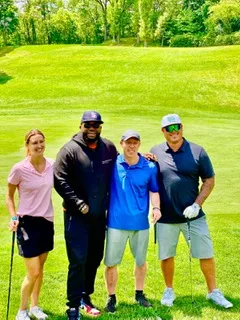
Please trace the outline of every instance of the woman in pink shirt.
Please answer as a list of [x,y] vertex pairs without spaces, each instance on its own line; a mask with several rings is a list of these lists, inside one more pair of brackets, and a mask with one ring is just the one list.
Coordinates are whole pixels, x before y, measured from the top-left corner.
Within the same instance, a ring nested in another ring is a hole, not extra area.
[[[16,320],[30,320],[30,316],[39,319],[44,320],[48,317],[38,305],[39,296],[43,278],[43,268],[49,252],[53,249],[53,238],[54,234],[53,223],[53,210],[51,196],[53,184],[53,160],[44,157],[45,145],[45,138],[43,133],[37,129],[33,129],[25,135],[25,144],[27,152],[27,157],[22,161],[14,165],[8,177],[7,206],[11,217],[10,224],[10,229],[17,234],[17,241],[19,253],[23,257],[27,272],[22,284],[20,308],[16,316]],[[14,195],[17,189],[19,196],[19,201],[17,211],[15,206]],[[28,303],[31,298],[31,306],[28,312]]]

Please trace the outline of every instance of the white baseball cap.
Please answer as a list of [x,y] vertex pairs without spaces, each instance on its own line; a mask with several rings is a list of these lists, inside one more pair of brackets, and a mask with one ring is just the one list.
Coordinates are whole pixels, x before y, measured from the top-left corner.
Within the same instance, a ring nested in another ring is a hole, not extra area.
[[161,123],[162,128],[166,127],[173,124],[180,124],[182,123],[180,117],[176,114],[169,114],[167,115],[166,115],[162,118]]

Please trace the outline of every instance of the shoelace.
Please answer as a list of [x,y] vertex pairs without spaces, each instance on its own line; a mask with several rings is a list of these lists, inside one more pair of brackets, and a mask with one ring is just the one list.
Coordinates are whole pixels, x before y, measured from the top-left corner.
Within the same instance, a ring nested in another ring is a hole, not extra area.
[[28,319],[29,318],[28,313],[27,311],[23,311],[25,312],[21,312],[21,317],[22,315],[24,319]]
[[147,300],[145,294],[141,294],[143,295],[139,295],[138,298],[142,300]]
[[166,289],[164,293],[164,298],[168,298],[167,299],[172,297],[172,290],[170,289]]
[[219,291],[215,291],[214,293],[216,296],[218,300],[224,300],[224,297],[221,291],[217,290]]

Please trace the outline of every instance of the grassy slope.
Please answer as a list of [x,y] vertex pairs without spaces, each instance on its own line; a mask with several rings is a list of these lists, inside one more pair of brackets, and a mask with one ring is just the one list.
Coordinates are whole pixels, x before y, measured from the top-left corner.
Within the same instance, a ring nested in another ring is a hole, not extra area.
[[[77,130],[80,116],[83,110],[94,109],[101,111],[105,122],[102,134],[118,144],[121,133],[130,127],[138,130],[142,137],[142,151],[149,150],[151,146],[163,141],[159,128],[159,119],[166,113],[179,112],[185,124],[185,135],[188,139],[203,145],[210,155],[216,171],[217,183],[215,190],[205,205],[207,212],[215,214],[209,216],[210,225],[216,245],[219,285],[228,295],[234,298],[237,305],[232,311],[226,312],[210,306],[204,300],[205,286],[196,261],[194,264],[194,294],[197,302],[193,309],[190,305],[187,250],[184,245],[179,247],[178,265],[176,277],[176,289],[179,296],[175,307],[169,311],[158,306],[160,315],[166,319],[239,319],[239,291],[235,285],[239,280],[239,270],[236,250],[239,246],[239,208],[239,166],[240,153],[237,133],[239,129],[240,117],[240,66],[239,61],[240,47],[194,48],[195,49],[157,48],[98,47],[65,46],[20,47],[0,58],[0,105],[1,111],[0,122],[1,148],[0,197],[1,233],[2,237],[1,250],[0,282],[2,289],[0,293],[0,319],[3,319],[5,310],[10,247],[10,234],[6,231],[7,217],[4,201],[6,178],[12,165],[23,157],[23,136],[31,127],[37,127],[45,132],[47,137],[47,155],[54,158],[59,148]],[[43,305],[54,314],[51,319],[65,319],[60,316],[64,311],[65,294],[66,260],[62,230],[60,198],[54,194],[54,200],[56,215],[56,248],[49,258],[46,275],[48,287],[44,286]],[[154,249],[151,244],[149,251],[149,261],[150,267],[146,288],[149,298],[159,300],[163,287],[162,278],[156,264]],[[119,299],[125,303],[132,303],[133,282],[131,258],[128,254],[121,268],[119,287]],[[20,258],[16,255],[14,268],[13,298],[11,311],[13,316],[17,307],[19,284],[24,272]],[[101,308],[105,304],[105,290],[101,268],[97,285],[96,298]],[[141,313],[139,308],[125,307],[121,304],[119,318],[137,318]],[[225,257],[230,250],[230,260]],[[151,310],[144,315],[154,315]],[[158,283],[154,275],[157,271]]]

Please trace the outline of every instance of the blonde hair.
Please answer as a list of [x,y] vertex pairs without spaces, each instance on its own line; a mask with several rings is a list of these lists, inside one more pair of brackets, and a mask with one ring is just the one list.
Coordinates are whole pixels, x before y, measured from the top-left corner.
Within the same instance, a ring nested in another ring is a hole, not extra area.
[[33,129],[29,131],[25,136],[25,141],[26,155],[28,155],[29,154],[28,147],[29,142],[31,137],[39,134],[40,135],[42,136],[45,141],[45,137],[44,135],[40,130],[36,129]]

